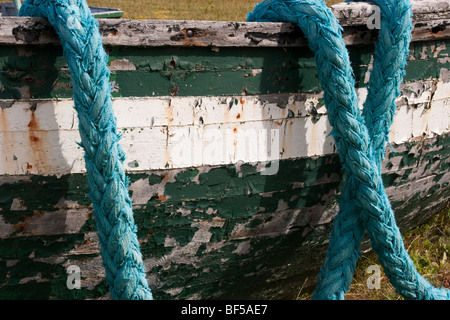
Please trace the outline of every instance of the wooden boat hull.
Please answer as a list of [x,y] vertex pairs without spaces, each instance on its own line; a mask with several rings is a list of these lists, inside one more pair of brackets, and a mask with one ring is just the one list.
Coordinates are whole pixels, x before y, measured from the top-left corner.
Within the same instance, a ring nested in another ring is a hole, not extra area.
[[[121,144],[127,155],[126,166],[139,238],[150,285],[155,299],[272,299],[295,298],[301,288],[307,290],[314,287],[318,270],[323,261],[333,220],[337,213],[343,173],[334,146],[312,55],[298,29],[289,24],[275,23],[152,21],[112,20],[100,20],[104,44],[109,54],[113,102],[122,138]],[[27,18],[0,18],[0,181],[0,299],[92,299],[108,297],[90,201],[86,196],[87,192],[83,153],[79,146],[78,122],[73,106],[69,72],[56,37],[44,19]],[[450,197],[450,133],[450,31],[444,21],[450,19],[450,8],[443,2],[428,13],[416,9],[414,35],[401,96],[397,100],[397,112],[382,168],[384,182],[400,227],[404,231],[416,226],[448,204]],[[361,108],[366,94],[376,32],[361,24],[367,16],[365,4],[357,4],[350,13],[347,5],[336,5],[333,12],[340,16],[354,69]],[[80,289],[68,287],[69,266],[77,266],[81,274]]]

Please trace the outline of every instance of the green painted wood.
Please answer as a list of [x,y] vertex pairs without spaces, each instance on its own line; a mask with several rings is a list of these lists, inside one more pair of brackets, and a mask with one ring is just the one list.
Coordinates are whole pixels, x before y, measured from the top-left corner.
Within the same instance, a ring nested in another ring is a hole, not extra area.
[[[301,287],[305,290],[314,286],[318,268],[322,263],[342,184],[342,172],[337,156],[332,154],[318,157],[281,160],[277,175],[261,176],[255,164],[243,164],[133,172],[128,174],[138,232],[152,290],[156,299],[253,299],[294,298]],[[72,299],[101,298],[108,295],[99,253],[95,227],[84,174],[57,176],[0,176],[0,299]],[[320,91],[312,54],[307,47],[282,47],[273,44],[266,47],[186,47],[105,46],[109,53],[113,96],[120,97],[169,96],[233,96],[275,93],[307,93]],[[449,202],[450,133],[430,138],[416,138],[387,150],[386,160],[383,164],[383,179],[401,229],[406,231],[423,221]],[[56,41],[53,45],[7,44],[0,45],[0,100],[0,107],[10,107],[9,99],[48,99],[72,97],[69,70]],[[450,39],[435,40],[433,32],[426,35],[434,40],[412,42],[405,81],[420,86],[422,80],[448,81],[450,65]],[[373,49],[372,44],[348,46],[358,87],[365,87]],[[71,264],[81,267],[81,290],[71,290],[66,287],[67,269]],[[109,40],[114,39],[117,22],[112,22],[103,29]],[[22,34],[14,28],[18,36],[33,37],[31,30]]]
[[[230,165],[204,168],[161,170],[128,174],[131,183],[130,188],[143,256],[149,271],[149,280],[157,299],[217,298],[228,299],[246,299],[293,298],[304,283],[306,290],[314,285],[315,274],[323,259],[342,184],[342,173],[337,155],[333,154],[321,157],[281,160],[277,175],[262,177],[253,164]],[[82,173],[62,176],[10,176],[0,178],[0,282],[0,299],[75,299],[107,297],[107,287],[103,280],[101,264],[90,202],[87,197],[86,178]],[[450,133],[441,136],[393,146],[397,152],[388,149],[383,168],[383,178],[400,226],[405,231],[423,221],[442,207],[450,197],[448,174],[450,167]],[[66,268],[70,265],[80,266],[82,289],[71,290],[66,287],[67,274]]]
[[121,18],[123,16],[123,12],[108,12],[104,13],[100,13],[94,14],[95,18],[99,18],[97,19],[104,18]]
[[[247,48],[243,50],[239,48],[220,48],[217,52],[207,48],[190,47],[186,48],[166,47],[149,48],[135,47],[115,47],[107,49],[110,56],[112,92],[115,97],[172,96],[206,96],[278,93],[317,92],[321,91],[314,65],[312,53],[307,48]],[[68,98],[72,96],[69,72],[60,48],[53,46],[40,47],[36,46],[0,46],[0,99],[25,99]],[[439,77],[442,68],[449,68],[449,63],[444,59],[450,56],[450,40],[431,42],[416,42],[412,44],[411,52],[406,71],[405,82],[409,82]],[[372,46],[354,46],[349,48],[353,64],[357,87],[365,87],[371,55],[373,51]]]

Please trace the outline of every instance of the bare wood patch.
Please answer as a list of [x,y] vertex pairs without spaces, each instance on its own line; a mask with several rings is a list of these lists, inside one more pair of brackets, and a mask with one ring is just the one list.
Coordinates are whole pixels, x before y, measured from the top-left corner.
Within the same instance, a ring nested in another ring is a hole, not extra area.
[[[299,28],[289,23],[261,22],[186,21],[160,20],[99,19],[99,25],[104,45],[116,46],[195,46],[216,48],[221,47],[289,47],[306,46],[307,43]],[[413,18],[414,24],[413,41],[450,38],[450,4],[446,1],[413,1]],[[2,17],[0,21],[0,43],[17,45],[26,44],[59,44],[59,40],[46,19],[22,17]],[[347,45],[367,44],[375,42],[377,38],[377,30],[368,28],[367,22],[373,13],[373,5],[369,3],[343,3],[332,6],[332,12],[344,27],[343,36]]]

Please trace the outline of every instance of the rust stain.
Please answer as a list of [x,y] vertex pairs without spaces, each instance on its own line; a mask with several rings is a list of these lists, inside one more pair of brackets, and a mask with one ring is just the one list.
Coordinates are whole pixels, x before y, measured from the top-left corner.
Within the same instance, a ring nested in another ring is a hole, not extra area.
[[172,107],[171,103],[170,101],[166,109],[166,118],[168,121],[168,126],[170,127],[172,124],[174,118],[173,115],[173,105]]
[[0,130],[3,132],[5,132],[9,130],[9,125],[7,120],[6,111],[2,108],[0,108]]
[[431,35],[437,37],[439,37],[443,35],[445,31],[446,27],[443,25],[440,25],[436,26],[431,29],[431,33],[428,33]]
[[227,123],[229,122],[229,112],[232,107],[232,101],[229,101],[227,98],[226,102],[225,107],[224,122]]
[[175,68],[176,66],[176,62],[174,58],[172,57],[171,61],[169,63],[169,67],[171,68]]
[[28,156],[32,159],[26,163],[26,170],[30,170],[34,168],[34,170],[39,170],[39,163],[47,163],[46,154],[46,138],[45,140],[46,132],[41,129],[38,120],[35,114],[36,108],[36,104],[31,104],[30,109],[31,113],[30,120],[27,126],[29,131],[28,136],[29,143],[31,150],[31,154]]
[[1,108],[0,107],[1,112],[0,113],[0,129],[2,132],[6,132],[9,131],[9,126],[7,118],[7,115],[5,109]]
[[183,43],[188,44],[189,44],[193,46],[200,47],[207,47],[207,44],[199,42],[200,41],[194,40],[190,40],[192,41],[186,41]]
[[17,223],[19,224],[13,225],[13,229],[16,231],[21,232],[25,231],[29,228],[27,228],[27,224],[25,223]]
[[101,29],[102,36],[105,37],[114,37],[119,35],[120,34],[118,29],[112,26],[110,27],[106,27]]
[[44,216],[45,212],[38,210],[33,210],[33,214],[34,215],[25,217],[23,221],[14,225],[13,226],[14,229],[19,232],[26,232],[32,235],[35,233],[30,227],[30,222]]
[[0,130],[3,134],[2,135],[2,141],[1,141],[3,149],[3,153],[0,159],[0,163],[3,163],[2,167],[5,168],[6,172],[12,169],[8,163],[10,158],[15,158],[14,153],[14,147],[13,149],[14,141],[10,137],[8,133],[10,128],[7,116],[7,112],[4,108],[0,108],[1,112],[0,113]]
[[[281,158],[287,149],[290,153],[291,146],[293,146],[292,141],[294,138],[293,130],[293,126],[289,126],[285,125],[283,129],[284,129],[282,136],[282,139],[280,151],[279,150],[280,158]],[[288,120],[285,122],[290,123],[293,121]],[[280,124],[276,123],[279,125],[282,125]]]
[[205,47],[208,45],[197,40],[199,38],[212,35],[214,36],[217,33],[213,32],[209,32],[195,28],[192,28],[188,29],[182,29],[178,36],[177,40],[181,40],[181,41],[184,45],[201,47]]
[[240,119],[241,116],[239,112],[236,117],[236,119]]
[[32,133],[30,133],[29,138],[30,142],[34,143],[38,143],[40,139]]
[[171,128],[174,117],[173,119],[173,107],[171,103],[171,101],[170,100],[165,111],[165,116],[168,122],[167,127],[167,132],[166,132],[163,127],[163,134],[165,134],[166,141],[165,154],[165,160],[166,166],[169,166],[171,162],[171,158],[169,150],[169,139],[173,134],[170,133],[170,126]]
[[35,116],[34,110],[31,114],[31,118],[30,121],[27,126],[29,129],[29,140],[31,144],[32,145],[33,145],[39,142],[40,138],[36,136],[34,131],[40,130],[39,129],[39,125]]
[[235,133],[237,133],[237,128],[234,128],[233,131]]
[[317,128],[316,123],[312,122],[312,127],[310,132],[310,136],[307,138],[309,141],[308,150],[309,148],[308,153],[311,154],[315,155],[320,153],[320,149],[318,144],[319,142]]
[[158,193],[157,200],[161,200],[159,201],[164,202],[167,200],[167,196],[165,195],[159,195]]
[[411,138],[410,142],[411,141],[414,142],[419,142],[424,141],[428,138],[424,135],[420,136]]
[[36,110],[32,110],[31,118],[29,123],[27,124],[29,125],[27,125],[30,130],[39,130],[39,125],[36,119],[34,111]]
[[173,87],[170,91],[170,93],[172,96],[176,96],[174,95],[178,94],[180,87],[175,83],[174,82]]

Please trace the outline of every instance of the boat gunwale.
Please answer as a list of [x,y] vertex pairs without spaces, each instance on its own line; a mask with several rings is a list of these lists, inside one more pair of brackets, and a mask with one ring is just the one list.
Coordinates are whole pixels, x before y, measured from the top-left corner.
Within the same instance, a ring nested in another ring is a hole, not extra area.
[[[109,19],[98,19],[103,44],[107,46],[127,46],[150,47],[166,46],[181,47],[299,47],[307,46],[307,42],[299,28],[292,23],[272,22],[205,21],[189,20],[140,20],[111,18]],[[0,45],[59,45],[59,40],[53,29],[45,18],[19,17],[0,17]],[[413,21],[412,41],[424,41],[450,39],[450,2],[440,1],[412,1]],[[376,42],[378,35],[376,28],[369,29],[368,19],[373,19],[374,10],[374,3],[340,3],[330,7],[343,29],[343,37],[346,45],[355,45],[372,44]]]

